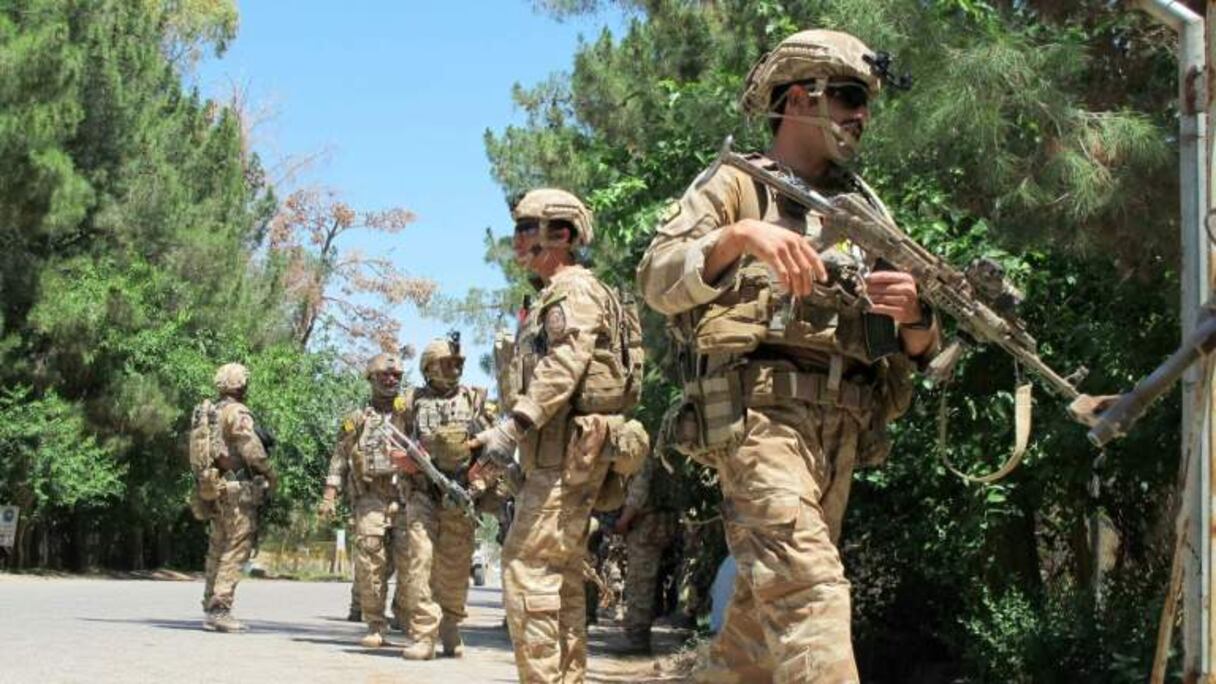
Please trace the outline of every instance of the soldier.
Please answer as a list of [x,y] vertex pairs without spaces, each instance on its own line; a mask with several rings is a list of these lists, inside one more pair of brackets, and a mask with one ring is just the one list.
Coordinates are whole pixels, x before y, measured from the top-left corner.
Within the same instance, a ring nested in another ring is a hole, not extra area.
[[[516,498],[517,509],[502,550],[504,601],[519,676],[522,682],[583,682],[586,665],[586,621],[583,566],[590,515],[601,486],[616,463],[605,451],[605,442],[617,444],[629,424],[619,415],[631,406],[633,369],[620,332],[625,322],[621,298],[575,261],[575,250],[592,242],[592,215],[578,198],[562,190],[543,189],[530,191],[513,207],[515,260],[543,284],[516,339],[511,366],[512,390],[503,400],[507,416],[498,425],[479,434],[470,445],[484,447],[488,457],[499,463],[509,462],[518,443],[524,482]],[[633,470],[641,456],[635,449],[616,458],[632,461]]]
[[[475,549],[476,522],[459,507],[445,503],[441,490],[414,468],[406,468],[411,473],[410,494],[406,505],[410,556],[408,570],[405,575],[407,611],[403,626],[411,641],[402,652],[407,660],[432,660],[438,639],[446,656],[459,657],[464,653],[458,625],[465,618],[471,560]],[[486,390],[459,385],[464,362],[455,333],[451,339],[434,339],[424,350],[419,364],[426,385],[407,394],[407,423],[410,433],[428,452],[435,467],[457,482],[466,480],[472,453],[468,445],[470,437],[493,420],[486,414]]]
[[[669,422],[672,446],[718,471],[727,541],[739,570],[724,630],[713,640],[708,664],[698,675],[702,681],[857,682],[858,678],[851,645],[849,588],[836,546],[854,467],[882,461],[889,449],[884,427],[910,404],[912,359],[925,360],[938,346],[934,314],[919,300],[916,281],[907,273],[876,269],[872,255],[859,254],[834,227],[734,168],[723,166],[697,180],[669,210],[638,268],[639,284],[650,307],[668,316],[680,350],[684,400]],[[794,34],[760,60],[748,76],[741,104],[746,113],[769,117],[774,140],[767,154],[752,156],[754,164],[828,194],[857,193],[879,211],[886,210],[861,179],[841,166],[856,150],[870,117],[869,100],[878,93],[889,62],[851,35],[817,29]],[[847,305],[840,274],[861,272],[865,289],[849,293],[855,305]]]
[[207,455],[211,464],[199,481],[214,493],[203,497],[211,503],[209,543],[205,566],[206,579],[203,605],[206,615],[203,626],[207,631],[240,632],[247,628],[230,613],[242,568],[252,553],[258,525],[258,508],[266,496],[275,489],[277,482],[263,443],[256,431],[253,416],[243,403],[248,388],[249,372],[243,365],[231,363],[220,366],[213,379],[219,398],[216,403],[204,402],[196,409],[192,437],[192,453],[196,433],[210,446]]
[[676,541],[679,518],[669,489],[670,477],[656,458],[648,458],[640,472],[629,481],[624,507],[614,526],[614,532],[625,537],[626,544],[625,601],[625,615],[624,626],[628,653],[648,654],[652,652],[651,627],[655,617],[656,587],[665,550]]
[[400,580],[406,574],[408,543],[405,535],[404,484],[398,476],[394,461],[397,450],[390,438],[388,422],[403,431],[406,427],[406,399],[398,393],[403,371],[400,358],[393,354],[383,353],[371,358],[365,375],[371,385],[372,395],[370,405],[347,416],[342,423],[338,443],[331,458],[319,515],[325,520],[333,516],[337,494],[345,486],[349,486],[355,521],[355,579],[359,585],[356,589],[368,631],[359,643],[366,648],[379,648],[385,644],[388,623],[385,615],[388,579],[394,568]]

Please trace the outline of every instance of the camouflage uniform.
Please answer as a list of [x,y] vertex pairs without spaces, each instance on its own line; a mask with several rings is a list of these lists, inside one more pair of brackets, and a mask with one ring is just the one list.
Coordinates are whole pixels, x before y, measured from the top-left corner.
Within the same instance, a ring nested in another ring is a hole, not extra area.
[[263,500],[266,481],[274,482],[274,476],[264,445],[256,433],[253,415],[237,397],[247,387],[248,371],[238,364],[228,364],[217,370],[214,383],[222,397],[216,405],[219,430],[224,449],[218,465],[222,475],[219,496],[214,502],[205,567],[205,586],[203,605],[207,613],[206,628],[222,631],[241,631],[243,626],[229,616],[242,569],[252,552],[258,524],[258,508]]
[[[628,406],[624,396],[625,374],[618,334],[621,318],[621,300],[585,268],[573,264],[557,272],[538,295],[517,336],[509,371],[513,387],[503,406],[529,426],[519,439],[518,447],[525,480],[516,497],[516,513],[502,550],[504,600],[520,681],[527,682],[583,682],[586,666],[586,614],[583,566],[591,511],[613,462],[600,454],[625,422],[618,414]],[[577,199],[561,190],[530,191],[512,210],[515,220],[564,218],[576,226],[585,245],[590,239],[590,214]]]
[[[768,267],[746,254],[713,283],[704,281],[704,263],[725,227],[747,218],[758,219],[804,234],[821,256],[866,261],[816,214],[803,211],[738,170],[724,166],[692,185],[670,209],[638,268],[639,283],[650,306],[668,317],[681,348],[685,403],[671,422],[673,447],[717,469],[727,541],[739,568],[724,628],[711,645],[709,666],[697,674],[701,681],[748,682],[854,682],[858,680],[851,644],[849,587],[836,545],[855,467],[881,461],[886,452],[885,423],[905,411],[910,400],[909,359],[899,352],[881,359],[870,357],[863,335],[863,311],[842,307],[836,294],[818,289],[794,308],[789,320],[778,320]],[[870,51],[851,35],[812,30],[789,38],[751,73],[745,99],[758,112],[767,108],[772,84],[844,76],[863,81],[875,93],[879,84],[862,57]],[[815,186],[821,193],[856,192],[882,207],[860,179],[837,166]],[[756,154],[753,164],[784,174],[773,161]],[[822,126],[830,141],[839,131]]]
[[[408,559],[404,503],[407,491],[391,461],[387,422],[402,430],[406,429],[406,406],[404,397],[374,391],[372,402],[362,411],[352,412],[343,420],[337,445],[331,459],[325,486],[339,491],[348,486],[355,522],[355,579],[364,621],[369,628],[363,644],[372,647],[382,645],[388,624],[385,613],[388,579],[395,569],[399,578],[406,576]],[[369,380],[383,367],[400,369],[400,362],[395,356],[382,354],[374,358],[369,367]]]
[[[465,619],[471,562],[475,547],[476,524],[459,507],[446,505],[437,487],[421,473],[411,476],[411,491],[406,508],[410,553],[409,568],[405,576],[407,616],[404,626],[413,643],[405,652],[407,658],[426,659],[432,656],[436,639],[442,641],[445,655],[460,656],[463,648],[457,626]],[[458,482],[465,478],[472,454],[465,444],[471,436],[470,425],[476,422],[486,426],[491,422],[485,414],[486,393],[483,389],[459,386],[459,369],[452,376],[440,369],[442,359],[464,360],[449,340],[438,340],[428,345],[421,358],[422,371],[428,385],[407,394],[407,423],[411,434],[426,450],[439,470]]]
[[626,535],[625,612],[624,626],[627,638],[633,646],[642,650],[650,650],[650,630],[655,618],[656,590],[664,551],[676,541],[679,521],[677,512],[664,505],[665,492],[657,491],[669,482],[665,472],[660,473],[663,467],[657,458],[649,458],[641,471],[630,480],[624,507],[638,511]]

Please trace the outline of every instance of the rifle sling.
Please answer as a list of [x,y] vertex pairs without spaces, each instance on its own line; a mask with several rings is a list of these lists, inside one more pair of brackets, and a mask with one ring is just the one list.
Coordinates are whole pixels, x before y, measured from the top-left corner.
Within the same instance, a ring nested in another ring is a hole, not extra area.
[[1026,452],[1030,432],[1032,412],[1032,385],[1027,381],[1017,387],[1015,393],[1015,442],[1013,452],[999,468],[982,476],[969,475],[956,467],[949,459],[946,448],[947,440],[947,397],[943,388],[939,406],[938,425],[938,456],[943,465],[951,472],[969,483],[980,484],[992,484],[1004,478],[1013,472],[1020,463]]

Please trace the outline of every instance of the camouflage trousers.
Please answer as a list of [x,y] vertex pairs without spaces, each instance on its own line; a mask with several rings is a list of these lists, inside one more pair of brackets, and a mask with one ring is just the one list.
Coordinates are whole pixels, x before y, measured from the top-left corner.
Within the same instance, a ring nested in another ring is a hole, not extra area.
[[[595,421],[599,416],[583,416],[570,421],[572,436],[562,453],[560,445],[557,453],[547,453],[543,443],[516,499],[516,514],[502,549],[504,603],[520,682],[527,684],[578,684],[584,681],[587,655],[586,596],[583,569],[591,511],[610,464],[599,457],[607,427]],[[562,428],[551,424],[546,429]]]
[[216,515],[211,519],[208,548],[205,564],[205,588],[202,607],[208,612],[231,610],[236,587],[240,579],[243,566],[250,559],[258,523],[258,514],[256,504],[248,501],[242,502],[239,494],[235,490],[230,493],[226,491],[214,502]]
[[627,633],[648,631],[655,618],[656,585],[664,551],[675,539],[678,519],[675,513],[650,511],[645,513],[632,527],[626,536],[626,556],[627,560],[624,592],[625,612],[624,627]]
[[850,589],[835,542],[838,537],[855,464],[860,426],[868,423],[868,413],[786,400],[776,405],[747,409],[743,443],[718,466],[727,543],[737,562],[738,572],[723,628],[710,646],[708,664],[695,675],[699,682],[758,682],[835,684],[858,682],[850,634]]
[[[362,615],[362,604],[358,589],[367,583],[360,579],[359,563],[352,563],[354,575],[354,580],[351,585],[349,613]],[[404,593],[400,579],[398,578],[397,588],[394,594],[393,603],[393,614],[398,617],[405,614],[404,605]],[[385,563],[383,567],[384,576],[377,581],[387,585],[392,575],[393,563]],[[387,556],[392,557],[392,534],[385,537],[388,545]]]
[[395,569],[399,583],[407,572],[409,546],[405,534],[405,516],[398,504],[382,496],[369,493],[357,497],[354,503],[356,539],[355,576],[355,590],[360,600],[364,622],[372,629],[387,629],[385,612],[388,590],[388,580]]
[[414,490],[407,499],[406,514],[410,552],[407,572],[398,581],[405,583],[405,599],[406,611],[402,626],[414,641],[436,640],[441,630],[455,629],[465,618],[472,557],[475,549],[475,523],[466,516],[460,508],[443,506],[434,496],[419,488]]

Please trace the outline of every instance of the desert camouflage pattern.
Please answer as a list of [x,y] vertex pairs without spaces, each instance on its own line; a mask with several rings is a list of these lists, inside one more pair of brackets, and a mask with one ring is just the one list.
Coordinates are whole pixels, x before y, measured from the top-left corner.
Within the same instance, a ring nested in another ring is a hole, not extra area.
[[655,508],[655,500],[662,497],[653,491],[660,478],[654,478],[655,469],[662,467],[655,458],[648,458],[639,472],[630,480],[626,493],[625,506],[640,511],[626,536],[626,556],[627,560],[623,595],[625,608],[624,627],[627,635],[633,638],[647,637],[655,618],[655,592],[664,550],[676,541],[679,522],[677,512]]
[[222,366],[217,370],[213,378],[213,383],[217,392],[222,396],[235,392],[247,387],[249,379],[249,373],[246,367],[238,363],[229,363]]
[[578,233],[576,243],[585,246],[590,245],[594,236],[592,212],[573,194],[560,189],[544,188],[530,191],[512,208],[512,220],[534,219],[541,222],[542,245],[549,246],[548,223],[552,221],[569,221]]
[[579,411],[583,377],[615,371],[596,352],[611,347],[617,331],[614,295],[585,268],[574,266],[561,270],[539,294],[517,336],[511,374],[514,386],[508,404],[533,425],[519,443],[521,463],[526,479],[517,497],[515,518],[503,546],[504,602],[521,682],[583,682],[586,669],[586,599],[582,563],[585,558],[590,514],[611,462],[599,457],[608,438],[610,415]]
[[864,57],[874,55],[863,42],[850,34],[827,30],[805,30],[789,36],[757,63],[748,75],[740,102],[743,112],[754,115],[765,113],[770,105],[772,88],[786,84],[813,79],[855,79],[866,84],[872,96],[878,94],[882,83]]
[[215,514],[210,521],[208,549],[205,561],[205,589],[202,606],[208,613],[225,612],[231,609],[242,568],[251,555],[258,523],[258,508],[264,495],[260,481],[254,482],[254,475],[271,475],[270,462],[261,441],[255,432],[253,416],[244,405],[226,397],[218,403],[218,420],[227,455],[236,465],[232,470],[224,474],[219,497],[213,502]]
[[370,631],[387,631],[386,609],[388,579],[395,571],[400,581],[407,571],[409,545],[406,534],[405,501],[406,488],[389,466],[388,441],[382,433],[384,423],[389,422],[404,431],[407,425],[403,401],[376,399],[363,411],[351,413],[342,421],[338,443],[332,455],[325,484],[341,491],[346,489],[354,516],[354,540],[355,592],[359,597],[363,618]]
[[[907,395],[883,394],[872,376],[894,377],[911,367],[901,354],[873,365],[855,334],[850,312],[833,308],[830,300],[813,303],[808,321],[778,327],[756,302],[765,299],[769,285],[761,264],[745,256],[716,282],[705,282],[703,264],[725,227],[744,218],[759,218],[806,235],[818,252],[851,252],[848,243],[819,217],[783,202],[737,170],[722,168],[698,187],[695,183],[669,211],[638,268],[639,283],[650,307],[666,314],[704,364],[703,375],[685,382],[685,397],[709,406],[699,444],[681,450],[716,468],[723,495],[723,517],[728,545],[740,568],[725,627],[712,644],[708,666],[697,675],[703,682],[855,682],[857,677],[851,644],[849,588],[836,545],[862,437],[880,434],[886,423],[907,408]],[[849,176],[841,172],[830,175],[819,188],[827,194],[848,190]],[[755,164],[772,165],[772,161],[756,156]],[[748,358],[762,348],[762,359]]]
[[[471,561],[475,548],[476,525],[459,508],[444,505],[442,496],[426,477],[420,474],[412,477],[406,508],[407,536],[410,547],[408,570],[404,575],[406,615],[403,625],[413,642],[436,641],[442,636],[449,653],[458,639],[458,626],[465,619]],[[487,425],[492,421],[485,413],[485,391],[478,389],[458,386],[446,391],[428,384],[412,393],[407,414],[412,434],[430,454],[436,466],[446,474],[459,478],[466,472],[471,460],[471,452],[463,445],[470,437],[470,422],[479,417]]]

